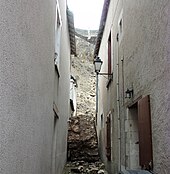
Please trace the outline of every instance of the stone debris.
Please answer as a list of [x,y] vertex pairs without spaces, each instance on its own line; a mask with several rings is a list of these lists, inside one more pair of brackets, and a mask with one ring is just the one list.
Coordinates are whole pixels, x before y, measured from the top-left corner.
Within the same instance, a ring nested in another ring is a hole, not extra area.
[[105,170],[101,169],[103,170],[99,170],[98,173],[99,174],[105,174]]
[[83,174],[108,174],[106,170],[102,168],[104,167],[104,164],[103,163],[98,161],[99,162],[90,163],[83,161],[79,161],[75,162],[71,162],[67,163],[64,169],[63,174],[80,174],[78,173]]
[[[94,59],[93,55],[94,45],[90,44],[84,40],[76,37],[76,46],[77,56],[73,57],[71,61],[71,70],[72,74],[76,79],[78,86],[76,89],[76,100],[77,104],[76,111],[77,115],[81,115],[81,113],[85,114],[92,117],[95,115],[95,101],[96,91],[95,93],[96,86],[95,84],[96,80],[94,68],[93,59]],[[82,31],[82,35],[84,35],[84,31]]]
[[[68,131],[68,159],[67,157],[68,162],[65,166],[63,174],[107,174],[104,164],[100,160],[98,150],[98,145],[97,136],[96,132],[94,119],[95,111],[95,101],[96,91],[95,93],[96,86],[95,81],[96,83],[96,78],[94,70],[93,59],[93,55],[94,45],[90,44],[82,39],[76,37],[76,42],[77,56],[72,58],[71,63],[72,67],[71,68],[72,73],[75,77],[77,81],[78,87],[76,91],[77,96],[76,101],[77,99],[76,117],[71,117],[68,122],[69,126]],[[83,36],[85,31],[81,31]]]
[[94,118],[90,118],[89,116],[81,115],[82,116],[75,117],[71,117],[69,120],[68,139],[68,161],[81,161],[81,160],[89,162],[94,162],[99,160],[98,145],[96,132],[95,127]]

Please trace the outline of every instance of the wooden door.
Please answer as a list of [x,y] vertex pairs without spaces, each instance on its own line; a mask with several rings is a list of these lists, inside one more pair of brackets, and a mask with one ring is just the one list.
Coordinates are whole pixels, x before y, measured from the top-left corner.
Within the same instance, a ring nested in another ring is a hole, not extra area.
[[148,170],[152,169],[153,165],[152,147],[152,140],[151,123],[150,105],[150,100],[149,96],[146,96],[138,101],[138,119],[139,137],[139,162],[142,169],[148,169]]

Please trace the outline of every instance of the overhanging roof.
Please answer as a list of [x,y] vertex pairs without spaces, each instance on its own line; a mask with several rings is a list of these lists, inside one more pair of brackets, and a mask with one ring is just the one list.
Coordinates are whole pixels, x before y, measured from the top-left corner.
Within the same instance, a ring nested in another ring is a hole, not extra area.
[[68,26],[70,39],[71,53],[71,54],[76,55],[76,46],[75,35],[74,20],[73,14],[67,7],[67,12]]
[[101,17],[99,29],[97,37],[97,40],[95,45],[94,54],[94,59],[97,55],[98,57],[98,53],[100,48],[101,41],[103,36],[103,32],[104,30],[107,17],[108,10],[110,2],[110,0],[105,0],[104,3]]

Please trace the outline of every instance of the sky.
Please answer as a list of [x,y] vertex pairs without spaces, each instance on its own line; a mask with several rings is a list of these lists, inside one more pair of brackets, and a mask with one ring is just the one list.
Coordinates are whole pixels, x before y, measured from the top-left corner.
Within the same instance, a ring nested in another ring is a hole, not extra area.
[[86,29],[97,30],[99,29],[100,19],[101,17],[104,0],[67,0],[68,5],[69,9],[73,12],[74,16],[74,22],[75,28]]

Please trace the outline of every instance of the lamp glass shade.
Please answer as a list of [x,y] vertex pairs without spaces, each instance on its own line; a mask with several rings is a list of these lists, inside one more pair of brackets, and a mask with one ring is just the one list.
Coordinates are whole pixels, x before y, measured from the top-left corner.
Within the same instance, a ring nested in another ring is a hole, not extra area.
[[94,61],[94,64],[95,72],[99,73],[101,69],[101,66],[103,62],[102,61],[98,56]]
[[130,93],[126,93],[126,98],[130,98],[130,96],[131,98]]
[[131,90],[127,88],[126,92],[125,92],[126,94],[125,98],[131,98],[133,95],[133,89],[131,89]]

